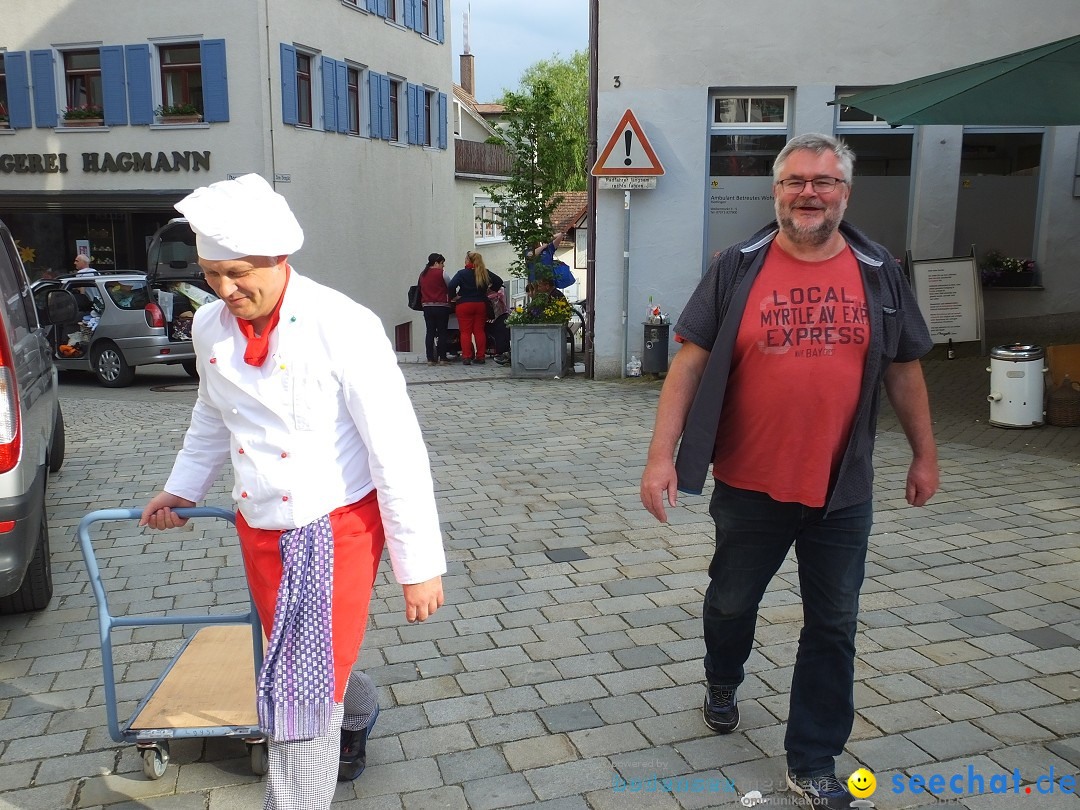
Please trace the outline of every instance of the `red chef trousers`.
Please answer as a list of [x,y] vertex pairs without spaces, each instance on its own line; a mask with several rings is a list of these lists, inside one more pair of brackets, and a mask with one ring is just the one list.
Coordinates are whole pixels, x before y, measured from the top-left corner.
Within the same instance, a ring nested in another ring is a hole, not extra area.
[[[372,491],[358,502],[337,509],[329,514],[334,540],[332,607],[332,630],[335,683],[335,702],[342,703],[349,675],[357,658],[366,626],[371,594],[385,539],[376,493]],[[266,636],[270,637],[282,570],[279,540],[284,531],[251,528],[238,511],[236,524],[249,587]]]

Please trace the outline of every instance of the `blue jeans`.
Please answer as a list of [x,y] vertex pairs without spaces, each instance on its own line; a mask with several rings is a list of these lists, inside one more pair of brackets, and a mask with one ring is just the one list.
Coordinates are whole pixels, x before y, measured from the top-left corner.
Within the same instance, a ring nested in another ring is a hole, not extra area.
[[716,526],[716,549],[709,568],[710,582],[704,601],[705,674],[710,684],[739,685],[744,679],[744,665],[752,649],[759,602],[772,578],[782,564],[791,545],[795,545],[804,617],[793,675],[785,746],[789,770],[801,776],[817,776],[834,771],[834,758],[842,752],[854,720],[853,692],[855,643],[859,594],[863,580],[868,538],[873,519],[871,501],[825,514],[824,509],[777,501],[763,493],[735,488],[718,481],[709,507]]

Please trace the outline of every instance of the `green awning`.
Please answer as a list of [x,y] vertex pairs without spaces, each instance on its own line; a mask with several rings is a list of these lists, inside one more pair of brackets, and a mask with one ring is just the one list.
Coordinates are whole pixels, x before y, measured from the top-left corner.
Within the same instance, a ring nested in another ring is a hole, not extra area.
[[893,125],[930,124],[1009,126],[1043,126],[1080,125],[1080,35],[1034,48],[842,98],[829,103],[850,106],[878,117]]

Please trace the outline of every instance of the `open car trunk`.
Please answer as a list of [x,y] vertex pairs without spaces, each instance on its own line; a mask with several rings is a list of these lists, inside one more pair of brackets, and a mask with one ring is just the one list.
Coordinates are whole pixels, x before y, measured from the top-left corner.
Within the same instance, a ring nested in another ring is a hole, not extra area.
[[191,325],[195,310],[217,298],[205,281],[198,263],[194,235],[185,218],[174,218],[153,235],[148,252],[148,278],[155,301],[161,308],[166,321],[166,329],[171,341],[191,340]]

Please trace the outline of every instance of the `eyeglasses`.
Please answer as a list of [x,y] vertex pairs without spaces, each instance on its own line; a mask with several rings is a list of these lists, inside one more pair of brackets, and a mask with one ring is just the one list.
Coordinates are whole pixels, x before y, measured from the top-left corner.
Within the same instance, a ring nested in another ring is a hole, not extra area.
[[808,182],[811,186],[816,193],[826,193],[834,191],[837,185],[848,181],[839,178],[827,177],[818,177],[810,179],[788,178],[776,182],[788,193],[801,193]]

